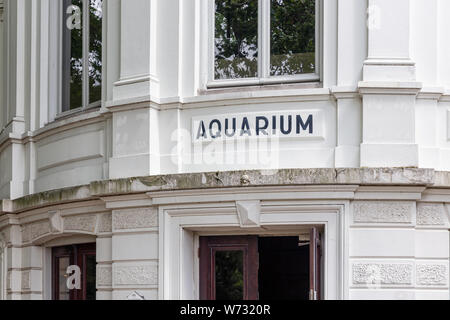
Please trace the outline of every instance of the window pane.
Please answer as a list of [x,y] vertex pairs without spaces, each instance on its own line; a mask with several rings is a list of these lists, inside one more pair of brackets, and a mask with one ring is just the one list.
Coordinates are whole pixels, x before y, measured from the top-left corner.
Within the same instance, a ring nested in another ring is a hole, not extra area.
[[101,96],[102,56],[102,18],[103,14],[102,9],[102,0],[90,0],[90,18],[89,22],[90,26],[89,53],[89,103],[93,103],[101,100]]
[[215,79],[228,79],[257,77],[258,63],[257,64],[258,52],[257,44],[258,38],[258,0],[215,0]]
[[309,73],[315,73],[315,0],[271,0],[271,64],[270,68],[272,76],[304,74]]
[[215,256],[215,276],[216,296],[216,300],[242,300],[244,296],[243,258],[243,251],[216,251]]
[[78,108],[82,106],[82,76],[83,72],[82,59],[83,46],[82,35],[82,0],[66,0],[63,7],[64,13],[63,51],[63,111]]
[[70,292],[67,286],[67,275],[66,273],[68,268],[70,264],[70,258],[68,257],[62,257],[58,259],[58,277],[59,293],[58,300],[70,300]]

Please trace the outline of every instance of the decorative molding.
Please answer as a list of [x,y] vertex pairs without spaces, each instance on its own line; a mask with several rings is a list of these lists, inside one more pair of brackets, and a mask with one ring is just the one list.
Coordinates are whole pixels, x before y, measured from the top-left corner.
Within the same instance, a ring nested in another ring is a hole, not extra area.
[[412,219],[415,206],[415,202],[411,201],[355,201],[353,204],[353,221],[356,223],[401,223],[403,224],[412,223]]
[[82,215],[65,217],[64,220],[64,231],[82,231],[92,233],[96,232],[95,231],[97,215],[90,214],[88,215]]
[[114,210],[112,217],[113,230],[138,229],[156,227],[158,226],[158,216],[157,211],[150,208],[136,208],[134,209],[130,209]]
[[443,264],[417,264],[416,269],[416,277],[417,285],[424,286],[446,286],[448,282],[448,270],[447,265]]
[[96,277],[97,281],[97,286],[112,286],[112,266],[107,266],[97,265]]
[[412,281],[413,267],[412,263],[404,264],[392,264],[370,263],[357,263],[352,265],[352,278],[353,284],[358,285],[411,285]]
[[445,225],[444,216],[444,204],[439,204],[417,203],[417,215],[416,219],[417,221],[417,225]]
[[112,214],[110,213],[105,213],[107,214],[103,214],[99,215],[98,222],[98,232],[101,233],[108,233],[112,232]]
[[158,285],[158,266],[146,266],[116,266],[113,270],[113,275],[114,285]]
[[260,225],[261,205],[259,200],[255,201],[236,201],[236,206],[240,224],[241,228],[246,228],[259,227]]
[[23,271],[21,275],[21,286],[22,290],[30,290],[31,288],[31,271]]

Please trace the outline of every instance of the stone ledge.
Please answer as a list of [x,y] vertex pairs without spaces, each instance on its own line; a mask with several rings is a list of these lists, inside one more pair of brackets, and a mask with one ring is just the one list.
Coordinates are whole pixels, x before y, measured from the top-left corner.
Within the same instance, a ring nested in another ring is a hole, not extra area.
[[285,169],[266,171],[257,170],[249,171],[237,171],[164,175],[100,181],[96,181],[86,185],[39,193],[14,200],[3,200],[0,204],[0,214],[19,212],[33,208],[69,202],[83,201],[91,199],[97,199],[103,196],[118,195],[156,191],[199,189],[243,187],[273,186],[292,185],[340,185],[415,186],[422,186],[442,188],[450,188],[450,172],[437,172],[432,169],[402,168],[344,168],[340,169],[328,168],[321,169]]

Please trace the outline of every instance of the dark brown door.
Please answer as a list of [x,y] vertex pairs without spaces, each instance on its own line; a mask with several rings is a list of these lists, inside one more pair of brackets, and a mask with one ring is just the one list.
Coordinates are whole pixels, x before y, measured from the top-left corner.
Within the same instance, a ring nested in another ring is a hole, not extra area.
[[310,251],[310,270],[309,274],[310,278],[310,291],[309,300],[321,300],[321,280],[320,282],[321,276],[321,243],[320,234],[317,228],[312,228],[310,231],[310,243],[309,247]]
[[200,300],[258,300],[258,267],[259,263],[258,252],[258,236],[233,236],[231,237],[200,237]]
[[[96,300],[96,244],[91,244],[73,245],[61,247],[56,247],[52,249],[52,277],[53,299],[56,300]],[[74,274],[67,274],[67,270],[69,266],[78,266],[80,271],[80,289],[70,289],[67,285],[67,278]]]

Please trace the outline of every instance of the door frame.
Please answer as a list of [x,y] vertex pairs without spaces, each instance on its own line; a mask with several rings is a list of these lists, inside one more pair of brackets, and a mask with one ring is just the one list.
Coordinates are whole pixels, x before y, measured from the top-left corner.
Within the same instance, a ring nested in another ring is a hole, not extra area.
[[[181,197],[168,193],[151,194],[154,203],[159,205],[159,219],[160,223],[159,242],[159,298],[166,300],[177,300],[182,299],[195,300],[199,299],[199,260],[198,256],[199,236],[248,235],[278,235],[298,234],[299,230],[305,230],[315,226],[323,229],[322,290],[321,298],[325,300],[347,299],[348,289],[348,275],[344,272],[348,258],[347,236],[344,231],[348,223],[345,217],[350,207],[349,201],[291,200],[268,201],[274,198],[274,193],[257,193],[258,198],[266,200],[260,202],[260,225],[253,228],[243,228],[238,214],[236,201],[224,201],[226,197],[215,194],[210,198],[198,194]],[[213,202],[215,198],[220,198],[221,202]],[[206,203],[199,203],[203,197]],[[230,195],[231,199],[238,195]]]

